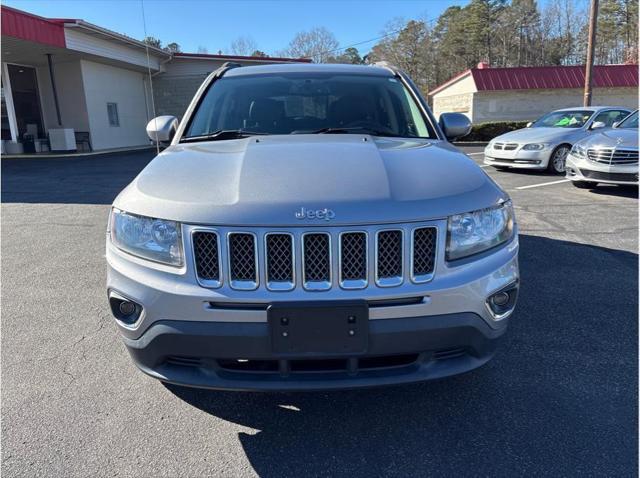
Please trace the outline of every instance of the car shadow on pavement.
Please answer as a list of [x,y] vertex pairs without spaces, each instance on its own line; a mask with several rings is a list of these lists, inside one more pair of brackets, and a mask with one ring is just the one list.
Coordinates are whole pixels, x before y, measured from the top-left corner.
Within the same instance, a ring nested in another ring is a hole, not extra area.
[[638,255],[632,253],[533,236],[520,235],[522,286],[518,307],[502,346],[493,360],[480,369],[466,375],[413,385],[340,392],[298,393],[247,393],[206,391],[166,385],[173,394],[197,408],[222,419],[256,430],[238,434],[246,456],[259,476],[446,476],[581,475],[630,475],[637,469],[637,417]]
[[590,189],[591,193],[600,195],[621,197],[628,198],[633,198],[638,199],[639,193],[638,186],[624,186],[610,185],[600,184],[595,187]]
[[74,204],[111,204],[119,192],[134,179],[155,155],[155,151],[145,150],[141,151],[114,153],[96,156],[24,159],[2,159],[1,167],[2,203],[51,203]]
[[503,168],[501,169],[490,166],[486,168],[485,167],[485,171],[490,170],[496,173],[503,174],[514,174],[525,177],[553,178],[563,179],[563,176],[551,173],[546,170],[533,170],[529,169],[507,168]]

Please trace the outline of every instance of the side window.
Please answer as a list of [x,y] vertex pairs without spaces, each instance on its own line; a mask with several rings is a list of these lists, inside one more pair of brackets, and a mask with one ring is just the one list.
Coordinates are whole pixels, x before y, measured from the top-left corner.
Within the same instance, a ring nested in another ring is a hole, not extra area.
[[120,127],[119,120],[117,103],[107,103],[107,110],[108,116],[109,126],[116,127]]
[[595,117],[594,122],[600,122],[604,123],[607,127],[611,127],[615,122],[619,121],[628,115],[628,112],[621,110],[609,110],[600,113]]

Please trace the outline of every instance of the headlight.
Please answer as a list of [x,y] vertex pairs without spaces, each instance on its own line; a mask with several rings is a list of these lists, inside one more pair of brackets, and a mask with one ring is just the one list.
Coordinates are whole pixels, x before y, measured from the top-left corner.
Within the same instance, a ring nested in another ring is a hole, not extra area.
[[571,153],[575,156],[579,158],[585,158],[586,156],[586,148],[583,146],[579,144],[575,144],[572,148]]
[[133,255],[154,261],[176,266],[181,266],[184,259],[180,223],[176,222],[139,216],[127,213],[113,208],[112,213],[110,227],[111,241],[119,248]]
[[531,151],[538,151],[543,150],[546,146],[546,144],[542,143],[534,143],[530,144],[525,144],[522,149],[524,150]]
[[447,259],[454,260],[484,251],[505,242],[511,238],[514,228],[515,218],[511,201],[508,201],[498,206],[466,213],[450,216],[448,222]]

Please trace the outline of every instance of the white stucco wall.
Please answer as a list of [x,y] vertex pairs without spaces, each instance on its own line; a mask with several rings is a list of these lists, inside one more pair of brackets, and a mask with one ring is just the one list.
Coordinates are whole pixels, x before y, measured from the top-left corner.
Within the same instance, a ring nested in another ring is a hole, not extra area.
[[[58,100],[62,122],[62,127],[72,128],[76,131],[90,131],[89,117],[85,101],[85,93],[80,60],[54,62],[54,71]],[[48,72],[48,67],[40,67],[37,71],[43,117],[47,129],[58,128],[54,99]]]
[[[477,123],[496,121],[528,121],[536,119],[546,113],[556,109],[581,106],[583,102],[583,89],[536,89],[534,90],[493,91],[482,91],[473,94],[473,113],[472,122]],[[597,106],[601,105],[612,106],[625,106],[632,109],[638,108],[637,88],[596,88],[593,92],[592,105]]]
[[[108,65],[82,60],[82,76],[91,133],[92,145],[94,150],[123,147],[148,145],[149,141],[145,129],[147,122],[147,108],[145,101],[144,75],[142,73]],[[109,126],[107,103],[117,103],[119,126]]]
[[448,112],[459,112],[465,114],[471,119],[473,118],[473,93],[477,91],[475,84],[470,74],[447,86],[446,88],[432,96],[433,113],[438,119],[441,113]]

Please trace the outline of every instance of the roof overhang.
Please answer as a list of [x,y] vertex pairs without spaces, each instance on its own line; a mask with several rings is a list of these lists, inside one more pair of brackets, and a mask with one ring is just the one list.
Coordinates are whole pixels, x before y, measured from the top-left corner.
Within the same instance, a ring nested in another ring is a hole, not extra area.
[[236,61],[262,63],[310,63],[313,61],[308,58],[296,58],[274,57],[266,57],[252,56],[212,54],[188,53],[183,53],[179,52],[173,54],[174,59],[206,60],[229,61]]
[[65,40],[64,27],[45,18],[2,5],[1,10],[1,25],[3,37],[9,37],[30,42],[36,44],[60,48],[66,48]]
[[117,33],[90,23],[80,19],[53,19],[50,21],[63,25],[64,28],[70,28],[77,29],[86,34],[105,40],[112,41],[123,44],[127,46],[146,51],[148,50],[150,54],[166,58],[170,58],[172,54],[164,50],[150,45],[122,34]]

